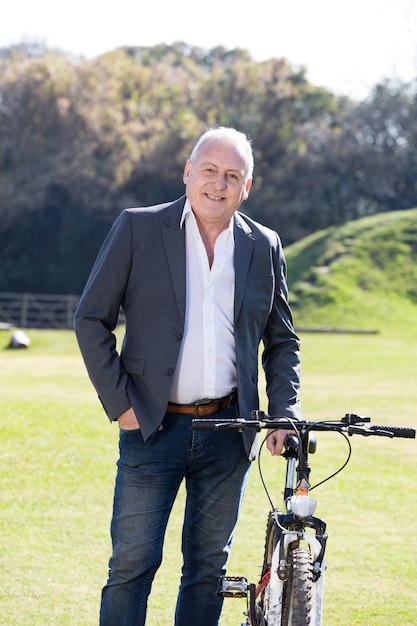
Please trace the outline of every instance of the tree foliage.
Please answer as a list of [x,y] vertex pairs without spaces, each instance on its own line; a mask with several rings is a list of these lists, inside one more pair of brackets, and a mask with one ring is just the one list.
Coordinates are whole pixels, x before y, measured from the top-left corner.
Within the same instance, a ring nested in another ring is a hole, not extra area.
[[308,83],[304,68],[294,68],[286,59],[273,59],[257,64],[244,49],[228,50],[220,47],[207,51],[178,43],[151,47],[121,48],[90,61],[73,59],[57,51],[26,45],[0,50],[0,291],[80,292],[100,244],[113,219],[125,206],[139,206],[173,199],[183,193],[182,168],[196,139],[208,126],[231,125],[251,135],[255,154],[255,182],[244,210],[279,231],[286,245],[320,228],[379,212],[417,207],[417,85],[385,83],[376,86],[369,99],[358,103]]

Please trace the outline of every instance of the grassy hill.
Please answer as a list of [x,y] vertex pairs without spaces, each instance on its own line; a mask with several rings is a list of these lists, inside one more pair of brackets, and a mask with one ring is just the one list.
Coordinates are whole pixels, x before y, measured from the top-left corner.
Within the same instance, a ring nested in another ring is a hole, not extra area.
[[[0,560],[2,567],[0,626],[89,626],[97,623],[101,588],[105,582],[110,551],[109,528],[117,447],[117,430],[109,424],[88,378],[72,331],[34,330],[27,331],[32,342],[29,350],[7,350],[9,331],[0,333],[1,418]],[[381,334],[368,336],[302,333],[302,403],[305,416],[311,419],[334,419],[350,412],[371,416],[375,423],[416,426],[415,385],[417,378],[417,249],[417,209],[377,216],[318,233],[287,249],[289,280],[297,325],[378,329]],[[352,457],[346,470],[313,492],[319,498],[317,514],[328,522],[329,535],[323,623],[327,626],[416,626],[415,553],[408,539],[417,533],[417,483],[415,473],[416,440],[352,437]],[[259,579],[269,504],[254,464],[232,549],[229,574],[247,576],[252,583]],[[172,624],[181,564],[180,548],[184,501],[183,488],[171,514],[163,563],[153,585],[147,625]],[[319,432],[318,452],[312,459],[312,478],[314,484],[336,471],[347,458],[347,447],[344,439]],[[284,463],[266,453],[261,463],[268,488],[276,504],[281,503]],[[243,621],[244,600],[226,600],[220,626],[233,626]],[[261,406],[266,409],[265,385],[260,380]]]
[[417,320],[417,208],[404,211],[385,213],[350,222],[340,227],[332,227],[314,234],[286,248],[290,297],[296,326],[345,328],[350,329],[381,330],[409,325],[410,318]]

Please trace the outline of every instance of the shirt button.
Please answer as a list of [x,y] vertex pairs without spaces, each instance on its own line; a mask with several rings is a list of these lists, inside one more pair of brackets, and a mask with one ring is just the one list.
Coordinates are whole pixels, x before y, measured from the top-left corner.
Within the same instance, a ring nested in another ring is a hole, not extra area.
[[172,375],[174,371],[173,368],[167,368],[166,371],[167,375],[171,376]]

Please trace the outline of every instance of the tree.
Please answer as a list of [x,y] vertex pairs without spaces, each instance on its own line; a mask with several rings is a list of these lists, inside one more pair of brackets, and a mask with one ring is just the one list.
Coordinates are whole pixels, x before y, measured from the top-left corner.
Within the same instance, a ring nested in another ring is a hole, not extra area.
[[316,230],[377,212],[416,206],[417,136],[417,82],[409,85],[385,83],[376,86],[368,100],[358,103],[308,83],[303,68],[293,68],[285,58],[256,63],[245,50],[227,50],[221,47],[207,51],[179,42],[170,46],[121,48],[90,61],[81,61],[38,46],[26,46],[0,50],[0,291],[80,292],[104,235],[122,207],[147,205],[176,198],[183,193],[182,172],[197,136],[209,126],[234,126],[251,136],[255,154],[254,186],[242,210],[279,231],[286,245]]

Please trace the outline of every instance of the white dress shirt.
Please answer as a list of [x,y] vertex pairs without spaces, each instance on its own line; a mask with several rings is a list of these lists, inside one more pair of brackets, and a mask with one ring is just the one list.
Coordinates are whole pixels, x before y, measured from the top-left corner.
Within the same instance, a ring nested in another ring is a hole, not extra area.
[[202,399],[213,399],[222,397],[230,393],[237,385],[234,328],[234,288],[235,284],[233,218],[232,217],[229,227],[218,236],[215,244],[213,264],[210,269],[207,253],[191,206],[187,198],[184,208],[180,226],[185,228],[186,250],[186,306],[185,325],[183,338],[170,396],[170,401],[179,404],[189,404]]

